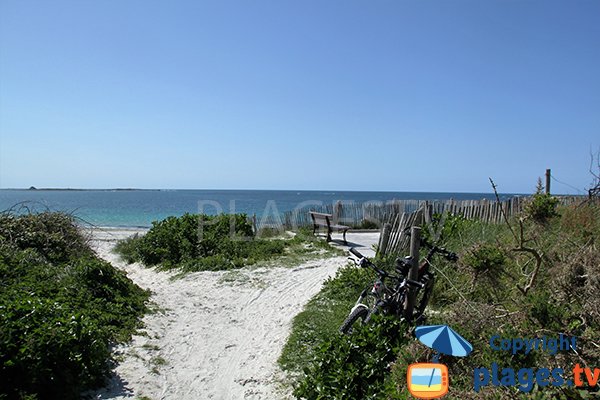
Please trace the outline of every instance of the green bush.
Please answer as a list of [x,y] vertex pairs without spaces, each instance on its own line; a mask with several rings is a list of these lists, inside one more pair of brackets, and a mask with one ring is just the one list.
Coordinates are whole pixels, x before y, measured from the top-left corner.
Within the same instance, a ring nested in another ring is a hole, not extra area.
[[559,203],[558,199],[550,195],[543,192],[541,184],[539,180],[536,192],[527,202],[524,212],[525,216],[539,223],[544,223],[554,217],[558,216],[557,207]]
[[406,327],[397,318],[375,315],[372,319],[372,323],[357,327],[351,335],[333,334],[330,339],[319,347],[314,358],[308,367],[304,368],[304,374],[302,379],[295,389],[294,394],[297,398],[312,399],[339,399],[347,400],[380,399],[386,384],[386,379],[392,364],[402,345],[406,343],[407,339],[405,335]]
[[251,225],[244,214],[223,214],[216,216],[185,214],[180,217],[169,217],[161,221],[154,222],[152,227],[144,236],[136,236],[119,242],[115,249],[126,262],[139,261],[148,266],[159,265],[164,268],[181,268],[186,271],[215,270],[226,270],[270,259],[283,254],[290,240],[260,239],[254,237]]
[[425,229],[422,229],[422,237],[431,243],[439,243],[444,242],[456,237],[460,232],[464,231],[467,226],[474,223],[473,221],[469,221],[459,214],[454,214],[448,212],[444,213],[435,213],[432,217],[431,223],[425,226]]
[[91,256],[93,253],[88,245],[87,240],[76,227],[73,217],[64,213],[45,212],[37,214],[29,214],[17,216],[10,214],[0,214],[0,240],[3,240],[20,249],[32,249],[50,262],[64,262],[74,258],[85,256]]
[[505,252],[496,246],[488,244],[482,244],[478,243],[467,252],[463,257],[462,262],[466,265],[470,266],[477,274],[483,274],[485,273],[496,276],[502,273],[507,259]]
[[141,237],[136,232],[134,235],[124,239],[118,241],[114,247],[113,251],[120,255],[122,259],[126,262],[130,264],[135,262],[141,260],[141,255],[139,254],[139,250],[141,241]]
[[102,384],[110,369],[110,345],[119,341],[127,340],[139,324],[139,318],[145,312],[148,293],[133,284],[125,275],[106,262],[95,257],[69,216],[57,213],[44,213],[19,216],[0,215],[0,348],[0,397],[23,398],[30,396],[41,399],[77,399],[81,390]]
[[378,229],[380,228],[380,224],[376,221],[369,220],[365,219],[363,219],[358,227],[360,229]]

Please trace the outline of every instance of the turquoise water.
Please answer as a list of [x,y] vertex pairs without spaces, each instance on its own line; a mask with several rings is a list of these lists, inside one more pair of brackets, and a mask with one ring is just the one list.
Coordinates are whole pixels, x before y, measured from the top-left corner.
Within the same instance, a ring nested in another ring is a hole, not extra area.
[[[237,212],[260,216],[264,213],[272,214],[276,212],[282,213],[303,206],[307,209],[313,204],[333,204],[339,200],[347,202],[363,203],[370,201],[386,201],[395,199],[428,200],[437,200],[454,199],[459,200],[488,198],[493,199],[495,195],[488,193],[439,193],[417,192],[358,192],[336,191],[265,191],[243,190],[22,190],[2,189],[0,193],[0,210],[25,207],[39,211],[47,209],[54,211],[67,211],[94,225],[117,227],[149,227],[153,221],[160,220],[172,215],[178,216],[187,212],[196,213],[203,211],[208,214],[227,213]],[[502,195],[508,197],[513,195]]]

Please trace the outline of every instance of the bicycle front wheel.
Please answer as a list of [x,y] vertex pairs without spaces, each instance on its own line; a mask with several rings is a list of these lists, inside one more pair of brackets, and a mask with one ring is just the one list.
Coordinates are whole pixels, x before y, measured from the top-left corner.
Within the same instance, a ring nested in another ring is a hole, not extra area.
[[343,323],[339,329],[340,332],[344,334],[351,334],[354,326],[365,323],[366,320],[369,314],[369,309],[364,304],[359,304],[352,311]]

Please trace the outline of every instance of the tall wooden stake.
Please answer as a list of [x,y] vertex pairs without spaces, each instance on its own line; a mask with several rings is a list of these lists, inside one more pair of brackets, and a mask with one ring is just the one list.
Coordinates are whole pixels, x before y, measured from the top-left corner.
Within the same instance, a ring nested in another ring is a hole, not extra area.
[[[419,258],[420,244],[421,228],[414,225],[411,229],[410,254],[412,262],[408,278],[414,281],[418,281]],[[416,292],[416,288],[410,286],[409,289],[405,311],[405,316],[406,320],[411,321],[415,304]]]

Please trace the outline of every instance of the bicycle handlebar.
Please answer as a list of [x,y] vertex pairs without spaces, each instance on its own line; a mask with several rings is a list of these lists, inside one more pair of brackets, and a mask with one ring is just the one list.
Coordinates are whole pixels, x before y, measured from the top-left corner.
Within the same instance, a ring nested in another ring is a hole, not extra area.
[[458,260],[458,257],[456,253],[449,251],[443,247],[439,247],[430,243],[424,238],[422,238],[420,243],[430,250],[430,252],[429,256],[431,256],[436,253],[438,253],[448,260],[454,262]]
[[366,257],[359,252],[354,248],[350,248],[349,250],[355,257],[359,258],[359,264],[361,267],[370,268],[374,270],[377,274],[384,278],[387,278],[394,277],[385,271],[379,268],[374,264]]
[[354,248],[350,248],[350,250],[349,251],[355,256],[360,259],[365,258],[363,255]]
[[[422,245],[430,250],[430,256],[436,253],[438,253],[445,257],[449,261],[454,262],[458,260],[457,254],[449,251],[442,247],[439,247],[430,243],[425,237],[421,237],[420,241],[421,245]],[[407,227],[403,232],[409,236],[410,236],[410,227]]]
[[448,260],[449,261],[458,261],[458,257],[455,252],[451,252],[446,249],[442,247],[432,246],[433,247],[429,247],[431,252],[434,253],[438,253]]
[[438,253],[440,254],[449,261],[454,262],[458,260],[458,257],[456,253],[452,252],[449,251],[444,248],[440,248],[436,246],[435,245],[432,249],[433,253]]

